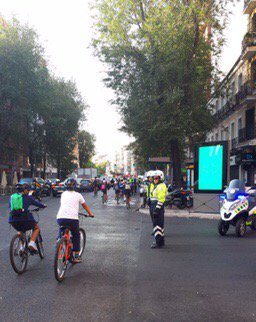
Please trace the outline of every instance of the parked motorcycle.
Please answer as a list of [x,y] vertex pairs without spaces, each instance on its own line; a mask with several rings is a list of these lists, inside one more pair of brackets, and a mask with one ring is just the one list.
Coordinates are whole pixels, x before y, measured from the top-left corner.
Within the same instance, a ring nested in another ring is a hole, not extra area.
[[252,230],[256,230],[256,187],[253,187],[246,191],[244,183],[240,180],[236,179],[230,182],[228,187],[224,190],[224,194],[221,198],[222,205],[220,210],[221,218],[218,224],[218,231],[221,236],[224,236],[228,232],[230,225],[234,226],[237,237],[242,237],[245,235],[247,226],[249,226]]
[[166,198],[165,205],[168,206],[172,207],[174,205],[178,207],[179,209],[190,208],[193,206],[193,200],[192,191],[190,190],[186,190],[182,188],[177,188],[173,190],[169,187],[168,190],[169,193]]

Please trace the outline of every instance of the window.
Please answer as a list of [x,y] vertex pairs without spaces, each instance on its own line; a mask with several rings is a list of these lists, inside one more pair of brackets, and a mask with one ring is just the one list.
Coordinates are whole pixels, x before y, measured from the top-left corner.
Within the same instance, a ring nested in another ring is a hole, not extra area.
[[242,87],[243,78],[242,73],[238,76],[238,91],[241,91]]
[[231,97],[232,99],[235,95],[235,82],[234,80],[231,84]]
[[218,141],[218,131],[215,135],[215,141]]
[[235,138],[235,124],[233,121],[230,126],[230,138],[231,140]]
[[238,120],[237,134],[238,137],[239,135],[239,133],[242,128],[242,120],[241,116]]
[[216,108],[216,111],[220,110],[219,109],[219,99],[216,99],[216,106],[215,104]]
[[221,100],[221,108],[223,108],[225,104],[225,98],[223,94],[222,93]]

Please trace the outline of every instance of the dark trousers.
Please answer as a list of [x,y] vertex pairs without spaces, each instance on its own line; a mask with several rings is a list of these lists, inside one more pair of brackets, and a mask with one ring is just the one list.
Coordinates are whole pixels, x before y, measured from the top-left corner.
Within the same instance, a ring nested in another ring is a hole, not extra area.
[[[153,230],[156,243],[159,246],[163,246],[164,244],[164,207],[162,207],[157,215],[154,215],[153,218],[154,219],[153,226],[154,226]],[[154,208],[155,210],[155,207]]]
[[149,206],[150,214],[151,219],[153,227],[154,229],[154,215],[153,214],[155,207],[156,206],[151,203]]
[[[57,219],[57,222],[59,226],[66,226],[70,227],[71,233],[72,233],[73,251],[77,252],[80,251],[80,241],[79,224],[79,220],[68,219],[62,218],[64,219]],[[61,237],[62,233],[62,231],[60,227],[59,233],[59,237]]]

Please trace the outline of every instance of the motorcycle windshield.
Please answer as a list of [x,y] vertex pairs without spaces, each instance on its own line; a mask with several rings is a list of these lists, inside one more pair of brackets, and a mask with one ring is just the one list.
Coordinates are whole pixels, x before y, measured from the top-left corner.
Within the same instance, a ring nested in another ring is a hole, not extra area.
[[245,194],[245,185],[243,181],[237,179],[230,181],[229,185],[225,191],[226,192],[227,200],[232,201],[236,200],[239,195],[241,195]]

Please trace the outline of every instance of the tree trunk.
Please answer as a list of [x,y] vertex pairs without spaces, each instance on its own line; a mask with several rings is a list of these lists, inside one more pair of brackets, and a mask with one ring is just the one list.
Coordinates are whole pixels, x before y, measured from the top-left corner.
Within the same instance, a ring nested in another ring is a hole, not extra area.
[[61,162],[60,151],[58,151],[57,162],[57,176],[61,181],[60,173],[61,175]]
[[43,161],[43,179],[45,179],[46,171],[46,152],[44,152]]
[[179,143],[178,139],[174,139],[170,141],[171,156],[171,160],[173,165],[173,184],[175,184],[175,186],[181,187],[182,185],[181,165],[181,159]]
[[30,177],[33,178],[34,176],[34,155],[33,150],[30,146],[29,150],[29,154],[30,170]]

